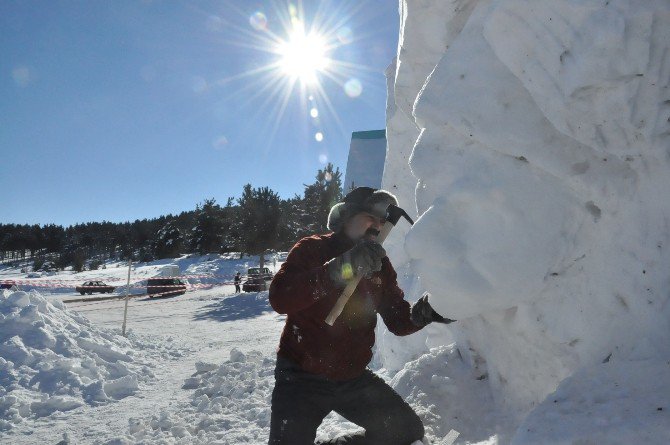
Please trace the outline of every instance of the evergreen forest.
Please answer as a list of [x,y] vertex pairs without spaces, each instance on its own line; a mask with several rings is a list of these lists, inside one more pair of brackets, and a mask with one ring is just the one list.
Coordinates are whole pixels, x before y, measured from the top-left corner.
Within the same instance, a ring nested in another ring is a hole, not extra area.
[[130,222],[115,223],[106,221],[81,223],[66,227],[54,224],[38,225],[0,224],[0,263],[28,264],[32,270],[61,270],[71,266],[76,271],[99,269],[107,260],[130,260],[145,262],[192,253],[201,254],[234,252],[243,255],[258,255],[271,251],[287,251],[302,237],[316,233],[327,233],[327,217],[331,206],[342,199],[342,183],[341,172],[329,163],[324,169],[318,169],[314,183],[304,185],[304,193],[285,200],[268,187],[254,187],[250,184],[245,185],[239,197],[230,197],[224,205],[211,198],[197,204],[193,210]]

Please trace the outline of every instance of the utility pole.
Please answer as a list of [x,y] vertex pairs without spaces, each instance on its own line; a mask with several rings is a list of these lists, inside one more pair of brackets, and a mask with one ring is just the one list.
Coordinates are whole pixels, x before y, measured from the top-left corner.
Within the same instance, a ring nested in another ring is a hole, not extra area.
[[126,329],[127,313],[129,298],[130,278],[132,261],[132,257],[130,257],[128,265],[127,284],[125,292],[125,299],[124,312],[122,328],[122,334],[125,338],[126,334]]

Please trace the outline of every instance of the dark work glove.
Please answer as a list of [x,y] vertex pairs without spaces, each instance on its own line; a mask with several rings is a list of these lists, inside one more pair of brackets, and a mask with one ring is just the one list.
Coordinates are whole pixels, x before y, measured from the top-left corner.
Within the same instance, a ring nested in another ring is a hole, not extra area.
[[428,294],[426,293],[415,303],[412,305],[411,309],[410,318],[413,324],[420,327],[424,327],[432,322],[438,322],[448,324],[456,321],[444,317],[437,313],[428,302]]
[[355,276],[366,276],[374,272],[381,270],[382,260],[386,255],[384,248],[378,243],[368,240],[364,240],[339,256],[326,263],[328,272],[331,279],[338,284],[344,285]]

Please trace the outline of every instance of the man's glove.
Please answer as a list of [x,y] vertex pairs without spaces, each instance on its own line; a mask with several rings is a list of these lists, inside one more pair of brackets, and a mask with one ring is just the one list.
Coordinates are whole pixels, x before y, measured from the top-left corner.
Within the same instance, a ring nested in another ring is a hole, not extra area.
[[415,303],[411,306],[410,318],[413,324],[420,327],[424,327],[432,322],[438,322],[448,324],[456,321],[444,317],[437,313],[428,302],[428,294],[426,293]]
[[339,284],[344,285],[355,276],[366,276],[374,272],[381,270],[382,260],[386,255],[385,249],[380,244],[370,240],[364,240],[339,256],[332,259],[326,264],[329,275],[332,280]]

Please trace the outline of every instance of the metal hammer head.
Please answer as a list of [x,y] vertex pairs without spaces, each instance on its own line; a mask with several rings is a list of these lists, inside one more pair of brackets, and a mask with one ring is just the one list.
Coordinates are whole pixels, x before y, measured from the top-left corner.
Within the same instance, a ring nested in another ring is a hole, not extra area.
[[414,222],[406,212],[401,208],[395,205],[391,204],[387,207],[386,214],[386,220],[390,222],[395,226],[401,217],[403,217],[413,226]]

